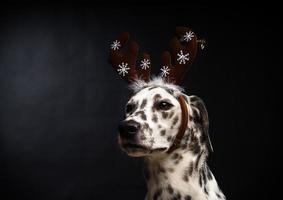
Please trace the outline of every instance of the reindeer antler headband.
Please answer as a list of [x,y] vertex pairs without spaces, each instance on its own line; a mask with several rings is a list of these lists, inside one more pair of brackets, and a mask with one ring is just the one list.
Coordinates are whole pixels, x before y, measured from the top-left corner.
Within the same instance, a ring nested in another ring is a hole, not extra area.
[[[185,74],[188,70],[192,64],[196,56],[199,42],[202,49],[203,49],[205,41],[203,40],[197,40],[197,36],[195,34],[190,28],[184,27],[176,27],[176,35],[171,39],[170,43],[171,53],[167,51],[163,52],[161,59],[162,66],[161,71],[161,75],[164,80],[171,83],[178,84],[181,82]],[[138,55],[138,44],[133,41],[129,42],[128,50],[123,50],[123,48],[129,40],[129,33],[124,33],[111,44],[109,61],[121,77],[128,82],[132,82],[138,79],[141,79],[147,82],[150,80],[150,73],[151,65],[150,56],[146,53],[142,53],[142,59],[138,67],[136,63]],[[188,110],[186,105],[185,98],[182,94],[177,98],[180,105],[182,112],[182,119],[180,127],[172,145],[167,152],[170,153],[179,147],[182,139],[187,127],[188,119]]]
[[[181,82],[184,76],[192,64],[196,56],[199,43],[202,50],[205,42],[204,40],[198,40],[196,35],[190,28],[184,27],[177,27],[175,36],[171,39],[170,44],[171,53],[167,51],[163,52],[161,59],[162,68],[161,69],[161,74],[162,78],[171,83],[178,84]],[[129,41],[129,33],[123,33],[120,37],[115,40],[111,45],[110,52],[109,61],[114,68],[123,79],[129,82],[132,82],[138,79],[141,79],[145,81],[149,81],[150,77],[151,62],[149,54],[143,52],[141,56],[142,57],[141,62],[137,65],[136,61],[137,61],[139,45],[134,41]],[[124,46],[129,42],[127,51],[124,48]]]

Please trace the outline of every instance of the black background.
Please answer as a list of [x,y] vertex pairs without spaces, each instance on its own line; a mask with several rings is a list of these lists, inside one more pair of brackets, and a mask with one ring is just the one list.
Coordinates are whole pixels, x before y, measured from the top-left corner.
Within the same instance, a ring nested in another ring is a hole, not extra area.
[[117,75],[107,62],[107,55],[110,42],[123,31],[129,31],[131,35],[141,45],[141,50],[145,50],[151,54],[156,71],[158,71],[161,52],[166,49],[176,26],[181,25],[192,27],[199,36],[207,39],[207,48],[199,54],[183,85],[189,94],[199,95],[205,102],[210,116],[210,133],[215,152],[210,156],[209,164],[221,187],[228,199],[271,199],[277,191],[277,182],[282,173],[280,161],[282,157],[279,116],[281,108],[279,102],[281,77],[279,57],[280,49],[279,41],[280,11],[268,3],[249,6],[245,4],[216,5],[184,3],[178,2],[154,4],[149,2],[141,2],[137,5],[106,3],[102,4],[78,3],[43,3],[2,4],[0,10],[0,191],[0,199],[58,200],[109,199],[143,199],[146,191],[141,168],[142,160],[128,157],[119,150],[117,143],[117,126],[123,115],[124,106],[128,95],[127,85]]

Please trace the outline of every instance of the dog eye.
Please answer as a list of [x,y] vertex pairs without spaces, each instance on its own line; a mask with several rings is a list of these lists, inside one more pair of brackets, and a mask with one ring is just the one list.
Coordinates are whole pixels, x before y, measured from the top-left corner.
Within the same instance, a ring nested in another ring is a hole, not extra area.
[[157,108],[157,109],[162,110],[166,110],[170,109],[173,105],[170,103],[166,101],[160,101],[159,103],[158,101]]
[[126,113],[130,113],[132,110],[133,112],[133,110],[135,106],[134,104],[130,104],[126,105],[126,111],[125,109]]

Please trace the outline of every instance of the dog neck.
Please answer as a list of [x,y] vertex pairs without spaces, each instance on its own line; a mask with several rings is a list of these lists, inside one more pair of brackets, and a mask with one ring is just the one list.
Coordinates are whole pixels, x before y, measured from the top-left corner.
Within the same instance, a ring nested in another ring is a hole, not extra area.
[[145,158],[145,177],[147,181],[148,192],[146,200],[153,200],[157,199],[168,200],[175,199],[186,200],[224,200],[225,197],[219,188],[215,179],[206,163],[207,153],[203,150],[198,154],[194,154],[192,151],[178,149],[170,154],[156,155]]

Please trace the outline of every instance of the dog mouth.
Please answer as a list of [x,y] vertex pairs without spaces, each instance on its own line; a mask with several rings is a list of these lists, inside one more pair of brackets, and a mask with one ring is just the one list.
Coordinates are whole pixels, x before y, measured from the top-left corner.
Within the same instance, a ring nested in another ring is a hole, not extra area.
[[130,154],[135,153],[139,153],[137,152],[149,154],[154,153],[163,152],[168,148],[163,147],[159,148],[155,148],[153,149],[148,147],[144,145],[133,143],[125,143],[121,144],[122,149],[123,149],[128,153]]

